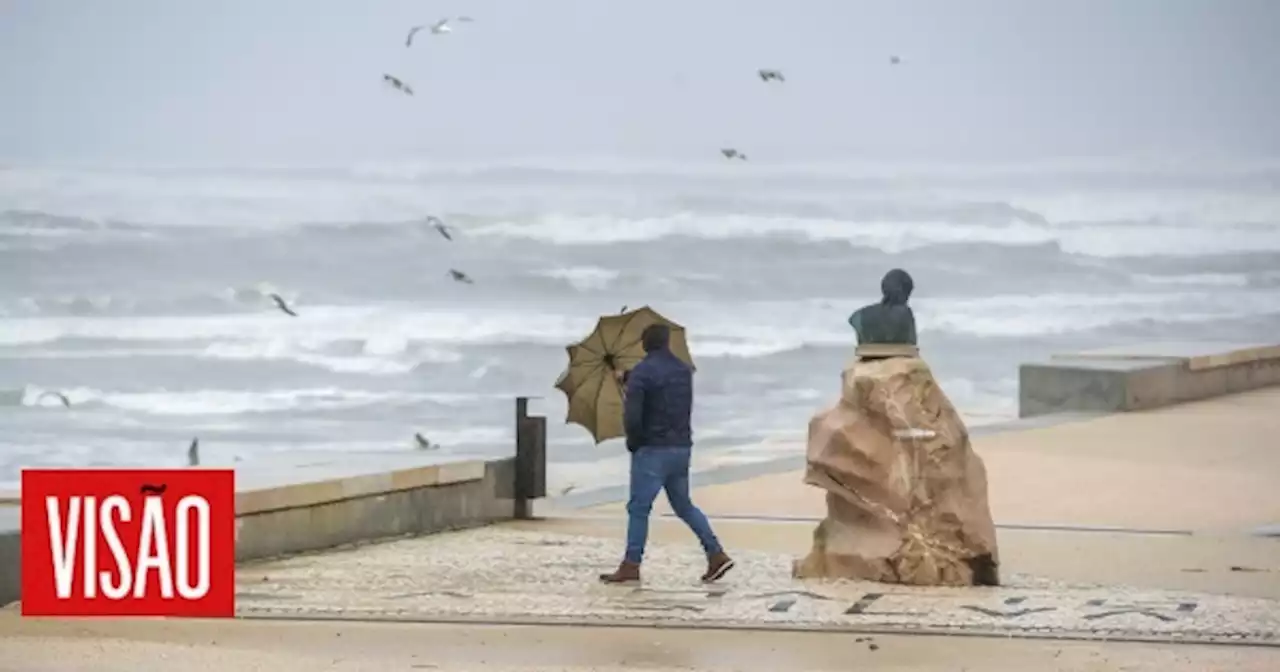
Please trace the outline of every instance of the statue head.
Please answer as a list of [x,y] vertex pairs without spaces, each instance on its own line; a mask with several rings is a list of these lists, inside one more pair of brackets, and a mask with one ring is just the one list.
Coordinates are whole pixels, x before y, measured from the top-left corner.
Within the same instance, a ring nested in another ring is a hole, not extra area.
[[916,345],[916,332],[913,312],[907,303],[914,288],[913,279],[904,269],[893,269],[884,276],[881,283],[882,297],[880,302],[865,306],[850,316],[849,323],[857,333],[859,345],[885,344]]
[[882,296],[882,303],[886,305],[905,305],[913,291],[914,285],[912,278],[905,270],[895,268],[886,273],[881,282]]

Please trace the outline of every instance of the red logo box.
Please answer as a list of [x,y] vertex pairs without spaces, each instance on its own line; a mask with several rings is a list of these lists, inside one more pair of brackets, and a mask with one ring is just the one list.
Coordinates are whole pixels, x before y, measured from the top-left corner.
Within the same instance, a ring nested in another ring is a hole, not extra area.
[[21,610],[24,616],[107,616],[234,617],[235,606],[235,498],[233,470],[178,469],[145,470],[87,469],[31,469],[22,471]]

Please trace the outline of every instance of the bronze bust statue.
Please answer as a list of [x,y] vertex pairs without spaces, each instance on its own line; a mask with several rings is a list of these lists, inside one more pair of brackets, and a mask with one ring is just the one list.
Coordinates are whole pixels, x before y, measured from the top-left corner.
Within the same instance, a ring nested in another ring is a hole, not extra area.
[[917,346],[917,337],[913,312],[907,303],[914,286],[911,276],[903,269],[893,269],[884,276],[881,285],[883,298],[880,302],[862,307],[853,313],[847,320],[857,334],[859,347],[884,345],[901,346]]

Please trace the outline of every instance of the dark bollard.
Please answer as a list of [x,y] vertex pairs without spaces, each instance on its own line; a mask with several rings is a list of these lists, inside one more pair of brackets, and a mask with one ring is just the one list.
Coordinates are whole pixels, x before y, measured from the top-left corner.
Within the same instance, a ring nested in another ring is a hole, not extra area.
[[544,416],[528,416],[528,397],[517,397],[516,402],[516,439],[514,519],[532,519],[532,499],[545,497],[546,467],[546,420]]

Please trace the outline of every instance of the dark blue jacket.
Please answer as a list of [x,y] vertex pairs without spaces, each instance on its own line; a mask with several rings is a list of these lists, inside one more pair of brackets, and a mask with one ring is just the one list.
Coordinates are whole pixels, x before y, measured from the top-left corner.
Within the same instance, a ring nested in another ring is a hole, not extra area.
[[690,424],[693,398],[692,368],[666,349],[649,352],[644,359],[631,369],[627,377],[624,419],[628,449],[633,451],[643,446],[692,447],[692,432]]

